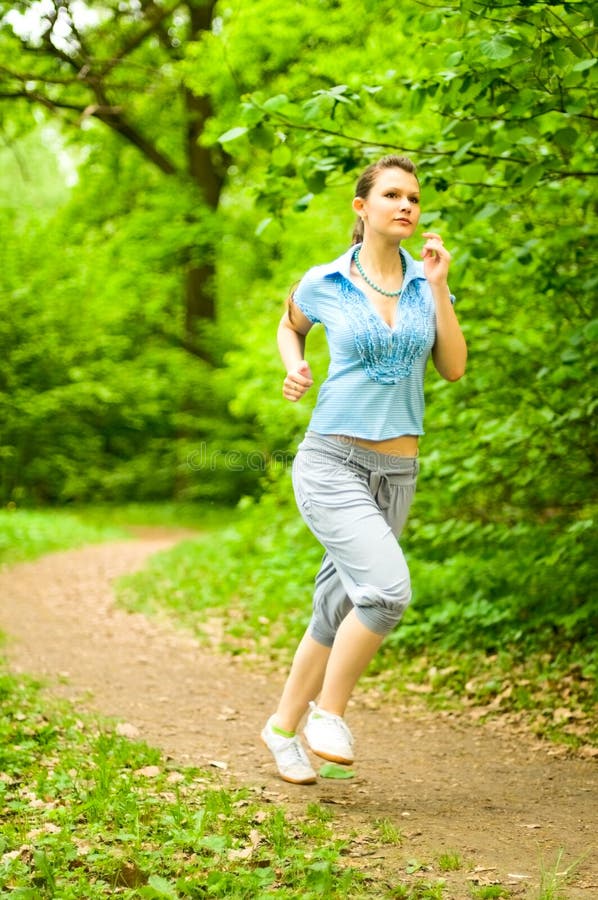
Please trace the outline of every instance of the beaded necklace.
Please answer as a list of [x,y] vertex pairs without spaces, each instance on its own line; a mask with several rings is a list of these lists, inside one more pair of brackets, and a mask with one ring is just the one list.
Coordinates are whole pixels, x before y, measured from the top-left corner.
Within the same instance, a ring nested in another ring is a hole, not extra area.
[[[361,248],[357,248],[354,253],[353,257],[355,262],[356,267],[360,275],[369,286],[378,292],[388,297],[393,297],[400,298],[403,287],[396,291],[388,291],[380,287],[370,280],[366,274],[359,260],[359,252]],[[400,253],[401,264],[402,268],[402,275],[404,280],[406,272],[406,260],[403,254]]]

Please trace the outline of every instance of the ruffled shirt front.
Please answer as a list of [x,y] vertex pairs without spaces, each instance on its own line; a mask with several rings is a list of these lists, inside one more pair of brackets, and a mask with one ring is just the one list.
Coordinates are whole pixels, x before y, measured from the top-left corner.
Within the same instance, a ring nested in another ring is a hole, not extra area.
[[420,262],[416,262],[404,249],[399,250],[406,260],[406,270],[394,329],[385,322],[366,296],[353,282],[350,271],[352,257],[357,247],[352,247],[332,263],[314,267],[305,274],[294,294],[294,302],[311,322],[324,324],[330,353],[330,364],[327,377],[320,390],[309,428],[321,434],[341,434],[373,440],[381,440],[406,434],[423,435],[424,397],[423,383],[426,364],[435,341],[436,321],[434,301]]

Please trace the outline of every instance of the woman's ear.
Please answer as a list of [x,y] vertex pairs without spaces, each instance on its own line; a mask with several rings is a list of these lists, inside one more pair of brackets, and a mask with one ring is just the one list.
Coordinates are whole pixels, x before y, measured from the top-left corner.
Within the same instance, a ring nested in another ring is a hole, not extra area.
[[363,218],[363,213],[365,202],[363,198],[359,197],[355,197],[352,202],[352,207],[355,213],[359,216]]

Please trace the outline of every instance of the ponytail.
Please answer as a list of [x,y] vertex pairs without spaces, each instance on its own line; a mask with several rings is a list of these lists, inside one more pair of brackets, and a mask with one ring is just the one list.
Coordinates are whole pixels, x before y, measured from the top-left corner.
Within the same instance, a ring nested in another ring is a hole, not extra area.
[[364,226],[363,221],[361,217],[357,217],[353,229],[351,241],[351,245],[355,245],[363,241],[364,233]]
[[298,285],[297,281],[291,288],[285,301],[286,309],[289,321],[291,324],[295,324],[293,320],[295,306],[294,301],[294,294],[295,290]]

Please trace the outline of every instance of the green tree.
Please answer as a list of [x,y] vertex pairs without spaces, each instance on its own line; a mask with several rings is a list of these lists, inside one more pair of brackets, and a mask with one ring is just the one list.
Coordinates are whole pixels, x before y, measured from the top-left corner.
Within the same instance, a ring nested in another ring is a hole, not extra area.
[[[188,351],[209,359],[209,343],[201,340],[201,322],[215,319],[214,247],[218,239],[218,221],[208,213],[216,211],[225,176],[226,156],[217,146],[206,147],[199,139],[212,110],[209,94],[193,94],[177,76],[177,64],[186,49],[211,27],[215,0],[187,0],[183,2],[125,4],[111,0],[91,0],[83,6],[66,0],[50,0],[46,3],[0,3],[0,98],[5,109],[11,104],[11,116],[4,132],[21,131],[32,121],[26,108],[43,110],[66,126],[78,129],[84,142],[88,128],[98,122],[132,146],[171,183],[171,191],[193,198],[186,208],[190,233],[179,249],[179,264],[185,275],[185,330],[179,339]],[[197,241],[197,223],[202,225],[203,240]]]
[[[265,90],[258,85],[244,97],[240,115],[230,116],[219,138],[236,160],[253,160],[250,172],[262,210],[263,237],[274,228],[273,247],[283,255],[279,271],[300,275],[309,265],[331,257],[347,243],[349,218],[342,218],[345,237],[333,238],[339,223],[338,189],[347,195],[355,168],[386,151],[408,152],[419,162],[425,207],[423,223],[443,231],[454,254],[453,281],[470,347],[469,373],[459,385],[445,385],[430,372],[423,474],[408,543],[422,561],[425,598],[415,608],[417,641],[443,638],[459,644],[470,621],[473,639],[493,649],[503,638],[517,641],[541,628],[546,647],[596,634],[595,580],[596,440],[596,275],[593,265],[597,43],[595,12],[588,3],[493,3],[475,2],[432,4],[406,3],[388,12],[384,21],[365,30],[360,67],[355,67],[355,45],[350,41],[331,59],[330,48],[306,46],[300,67],[293,64]],[[257,336],[251,328],[239,353],[230,355],[230,365],[243,377],[245,410],[253,410],[280,443],[287,442],[289,423],[300,433],[310,409],[272,421],[272,399],[263,400],[263,372],[247,366],[247,346]],[[286,242],[302,248],[300,269],[296,253],[283,247]],[[437,580],[425,566],[436,563],[442,573]],[[267,377],[279,377],[274,361]]]

